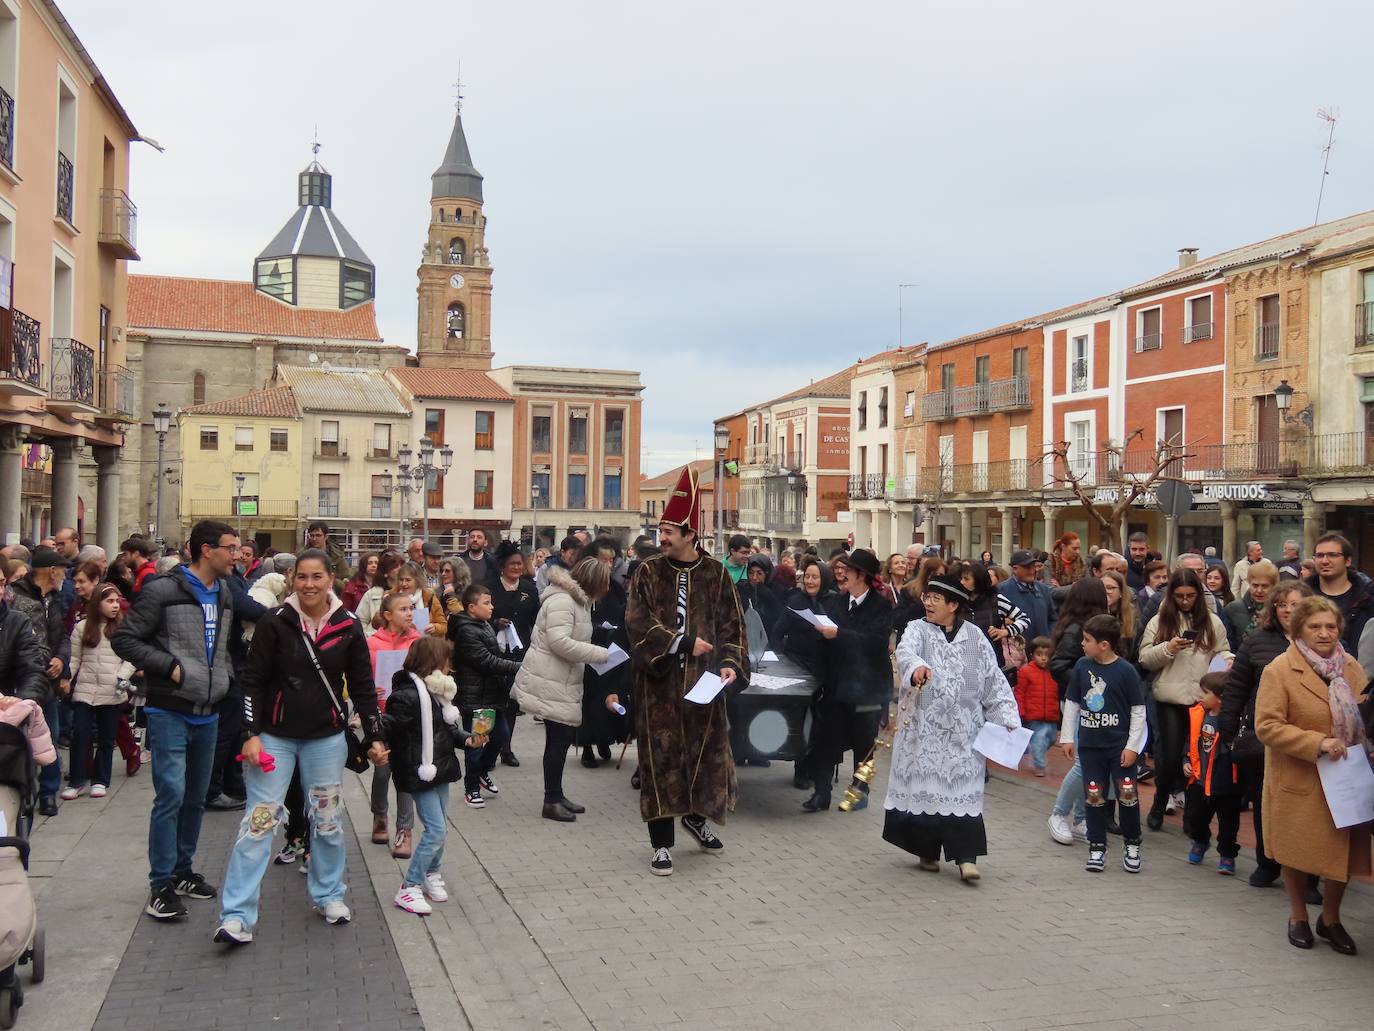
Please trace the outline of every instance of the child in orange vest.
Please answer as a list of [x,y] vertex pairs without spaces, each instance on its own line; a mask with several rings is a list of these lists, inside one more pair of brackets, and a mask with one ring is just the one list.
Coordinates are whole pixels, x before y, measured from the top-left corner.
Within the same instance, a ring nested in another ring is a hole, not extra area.
[[1189,862],[1196,865],[1201,863],[1210,845],[1212,818],[1217,819],[1218,874],[1234,876],[1241,807],[1242,785],[1229,749],[1217,732],[1218,715],[1227,674],[1223,672],[1211,672],[1202,677],[1199,683],[1202,693],[1200,702],[1190,708],[1189,754],[1183,768],[1188,781],[1185,797],[1184,828],[1192,842],[1188,857]]

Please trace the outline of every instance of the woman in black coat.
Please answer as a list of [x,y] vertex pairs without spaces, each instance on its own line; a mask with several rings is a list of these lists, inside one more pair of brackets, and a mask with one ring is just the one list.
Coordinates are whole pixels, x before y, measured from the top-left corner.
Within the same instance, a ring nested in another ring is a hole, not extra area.
[[788,611],[808,610],[818,614],[826,611],[826,607],[836,595],[833,588],[828,590],[823,586],[820,563],[813,563],[803,572],[803,586],[790,592],[784,600],[784,610],[777,629],[777,635],[782,652],[802,665],[815,676],[819,685],[823,675],[822,660],[823,639],[816,628],[800,617],[792,614]]
[[[521,643],[520,648],[502,651],[503,656],[513,661],[521,661],[529,644],[539,609],[539,595],[534,579],[527,575],[524,557],[516,543],[503,540],[495,552],[496,576],[492,584],[493,622],[498,632],[512,625]],[[519,711],[515,702],[508,700],[504,707],[506,734],[501,746],[500,759],[506,765],[514,767],[520,764],[510,747]]]
[[[595,769],[601,762],[611,758],[611,746],[626,740],[634,727],[630,702],[633,692],[630,674],[632,663],[627,661],[600,675],[589,665],[584,666],[584,681],[582,702],[583,722],[577,730],[576,742],[582,746],[581,765]],[[592,604],[592,643],[608,649],[615,643],[628,654],[630,647],[625,621],[627,594],[625,588],[612,578],[607,593]],[[614,542],[605,537],[590,541],[578,558],[593,558],[612,569],[619,552]],[[627,712],[623,717],[606,707],[606,698],[615,694]]]
[[1264,777],[1264,749],[1254,737],[1255,703],[1263,670],[1276,658],[1286,652],[1291,643],[1287,630],[1288,616],[1299,600],[1311,594],[1310,588],[1300,581],[1284,581],[1273,589],[1260,615],[1256,629],[1243,638],[1235,655],[1224,689],[1217,731],[1224,742],[1233,743],[1243,718],[1247,725],[1247,736],[1253,739],[1254,754],[1238,757],[1238,763],[1246,781],[1253,810],[1257,866],[1249,879],[1251,886],[1264,887],[1279,879],[1281,866],[1265,852],[1262,825],[1262,804]]

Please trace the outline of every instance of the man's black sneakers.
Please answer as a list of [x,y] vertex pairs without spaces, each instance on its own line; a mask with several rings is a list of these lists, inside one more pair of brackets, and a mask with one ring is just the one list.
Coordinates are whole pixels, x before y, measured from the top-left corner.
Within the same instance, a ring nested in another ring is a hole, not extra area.
[[658,876],[670,876],[673,872],[673,861],[669,849],[661,847],[655,850],[651,859],[651,872]]
[[175,882],[175,891],[176,895],[202,900],[214,899],[217,894],[217,889],[206,881],[202,875],[192,872],[177,874]]
[[718,855],[724,850],[724,843],[708,827],[704,818],[683,817],[681,821],[684,828],[696,839],[703,850],[712,855]]
[[171,883],[163,885],[152,892],[145,908],[145,914],[162,921],[183,918],[187,915],[187,910],[179,898],[175,887]]

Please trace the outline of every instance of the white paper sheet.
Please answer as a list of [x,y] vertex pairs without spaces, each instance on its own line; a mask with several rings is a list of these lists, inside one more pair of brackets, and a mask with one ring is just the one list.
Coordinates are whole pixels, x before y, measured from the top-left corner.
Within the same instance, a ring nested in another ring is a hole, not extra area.
[[424,634],[430,623],[430,613],[428,608],[422,604],[416,604],[413,609],[413,623],[414,627],[419,633]]
[[608,659],[603,663],[597,663],[591,664],[591,668],[599,675],[603,675],[628,660],[629,656],[618,644],[613,643],[608,650]]
[[723,683],[717,674],[707,671],[702,674],[698,681],[686,695],[685,700],[698,704],[706,704],[712,701],[720,692],[723,688]]
[[1221,655],[1217,655],[1211,661],[1209,665],[1208,672],[1228,672],[1231,665],[1231,660]]
[[802,683],[801,680],[754,672],[750,677],[750,685],[759,687],[768,690],[778,690]]
[[997,724],[988,722],[983,724],[973,743],[973,749],[995,763],[1011,769],[1017,769],[1033,735],[1031,730],[1024,728],[1010,730]]
[[513,622],[498,632],[497,637],[498,644],[506,651],[515,651],[521,649],[523,645]]
[[759,660],[762,662],[774,662],[778,661],[777,655],[772,651],[765,651]]
[[392,682],[395,673],[401,670],[408,650],[402,649],[379,650],[375,655],[375,683],[379,698],[385,700],[391,692]]
[[1317,766],[1328,807],[1337,828],[1345,828],[1374,820],[1374,773],[1360,745],[1349,750],[1343,760],[1333,760],[1325,757],[1318,759]]
[[0,810],[0,836],[8,836],[8,831],[6,821],[6,816],[3,810]]
[[614,631],[619,628],[615,625],[610,623],[609,621],[604,620],[600,625],[600,629],[606,629]]
[[833,627],[836,625],[827,615],[814,613],[809,610],[800,610],[793,609],[789,610],[815,627]]

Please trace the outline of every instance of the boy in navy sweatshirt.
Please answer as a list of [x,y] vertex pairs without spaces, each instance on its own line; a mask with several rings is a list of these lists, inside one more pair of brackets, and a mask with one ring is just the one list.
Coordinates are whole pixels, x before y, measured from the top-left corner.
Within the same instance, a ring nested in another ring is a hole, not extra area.
[[1060,746],[1071,761],[1074,757],[1076,727],[1085,794],[1089,852],[1086,870],[1100,873],[1105,867],[1108,778],[1115,782],[1119,809],[1119,822],[1125,843],[1123,869],[1134,874],[1141,870],[1141,830],[1135,767],[1146,733],[1146,702],[1140,678],[1134,667],[1117,655],[1121,632],[1120,622],[1106,614],[1092,617],[1083,626],[1083,658],[1079,659],[1070,676],[1060,733]]
[[1190,747],[1184,770],[1189,782],[1185,797],[1184,828],[1192,843],[1188,857],[1190,864],[1199,865],[1210,846],[1212,817],[1217,819],[1218,874],[1231,876],[1235,875],[1235,858],[1239,850],[1237,840],[1240,820],[1242,788],[1237,768],[1225,743],[1218,734],[1218,722],[1222,693],[1229,674],[1223,672],[1211,672],[1201,678],[1199,685],[1203,692],[1200,702],[1190,709]]

